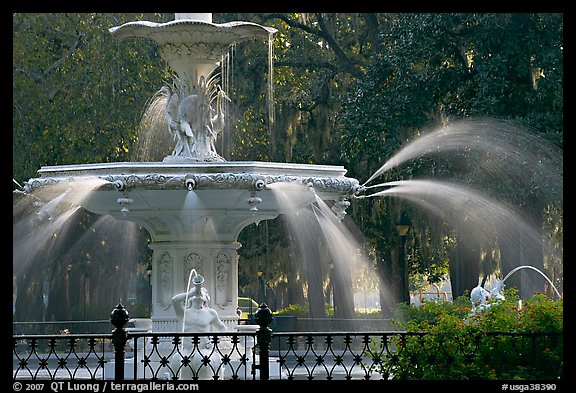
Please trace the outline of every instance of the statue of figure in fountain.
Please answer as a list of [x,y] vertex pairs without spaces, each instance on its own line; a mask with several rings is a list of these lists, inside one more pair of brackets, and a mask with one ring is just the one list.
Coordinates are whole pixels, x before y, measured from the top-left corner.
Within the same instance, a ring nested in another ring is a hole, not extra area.
[[[198,333],[207,333],[213,331],[227,331],[226,325],[220,320],[216,311],[208,306],[209,297],[206,290],[203,286],[204,280],[203,276],[197,274],[192,278],[193,288],[188,292],[175,295],[171,300],[177,315],[181,320],[183,332]],[[199,337],[199,342],[195,343],[193,338],[184,336],[179,356],[175,356],[172,363],[172,368],[178,375],[180,379],[193,379],[194,375],[201,379],[211,379],[218,369],[221,359],[208,337]],[[185,359],[190,362],[187,366]]]
[[164,108],[164,116],[168,124],[168,131],[170,135],[172,135],[177,142],[172,154],[175,156],[191,156],[191,152],[190,148],[194,140],[194,136],[191,132],[188,136],[185,131],[183,134],[180,129],[180,116],[179,111],[180,103],[180,99],[177,93],[174,89],[168,86],[163,86],[155,95],[164,95],[166,98],[166,102]]
[[[209,332],[214,330],[221,331],[225,331],[226,327],[223,322],[219,319],[217,312],[213,309],[208,307],[209,297],[206,290],[203,286],[204,280],[203,276],[196,274],[191,281],[195,285],[190,292],[175,295],[172,299],[172,303],[175,309],[177,316],[183,320],[183,332]],[[184,305],[187,297],[188,304]]]
[[210,88],[202,75],[198,87],[182,99],[175,90],[167,86],[162,87],[157,93],[166,96],[166,102],[164,110],[164,115],[168,125],[168,131],[177,141],[172,156],[187,158],[199,161],[223,161],[216,151],[215,142],[218,134],[223,131],[225,122],[224,113],[224,99],[230,100],[220,86],[216,86],[217,92],[215,97],[216,109],[212,108],[210,97]]

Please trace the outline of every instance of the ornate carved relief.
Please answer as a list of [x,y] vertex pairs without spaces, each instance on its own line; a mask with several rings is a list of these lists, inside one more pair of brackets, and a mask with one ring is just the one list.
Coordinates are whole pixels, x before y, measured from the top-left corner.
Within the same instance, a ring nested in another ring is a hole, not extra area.
[[157,278],[159,291],[157,292],[158,296],[158,302],[161,308],[166,309],[170,308],[173,290],[172,277],[173,265],[173,261],[170,255],[166,250],[159,256],[158,267],[158,273]]
[[216,304],[225,310],[232,302],[231,296],[232,276],[231,267],[232,257],[227,253],[221,250],[216,257]]
[[[129,191],[133,189],[168,190],[187,190],[191,187],[196,190],[209,189],[244,189],[251,191],[264,189],[268,185],[279,182],[292,183],[298,183],[311,186],[318,191],[324,192],[335,192],[343,194],[353,194],[359,190],[358,180],[339,176],[335,177],[278,176],[241,173],[189,174],[152,174],[108,175],[99,177],[108,182],[99,187],[99,190],[116,190]],[[38,188],[50,186],[63,181],[70,181],[71,177],[61,177],[59,178],[47,178],[31,179],[26,185],[26,193]]]
[[199,274],[205,276],[206,274],[204,271],[204,260],[199,254],[195,253],[191,253],[185,257],[184,262],[184,288],[188,288],[188,282],[192,268]]
[[159,48],[162,58],[167,59],[171,59],[184,57],[196,59],[200,59],[206,62],[210,60],[215,61],[221,60],[222,56],[228,52],[228,43],[212,42],[194,42],[189,44],[185,43],[177,44],[165,44]]
[[[260,175],[243,173],[219,173],[215,174],[198,174],[164,175],[151,174],[145,175],[110,175],[102,178],[110,183],[101,187],[101,189],[115,189],[117,182],[125,184],[127,191],[133,188],[144,189],[187,189],[186,180],[193,180],[194,189],[233,189],[262,190],[267,185],[279,182],[286,183],[299,183],[305,185],[310,185],[319,191],[327,191],[343,193],[354,193],[358,187],[358,180],[344,177],[313,177]],[[33,186],[41,186],[36,182]]]

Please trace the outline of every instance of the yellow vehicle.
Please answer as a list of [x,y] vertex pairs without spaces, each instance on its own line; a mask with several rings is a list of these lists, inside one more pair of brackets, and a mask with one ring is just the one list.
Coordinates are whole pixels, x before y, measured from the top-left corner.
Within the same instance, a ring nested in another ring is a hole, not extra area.
[[259,306],[259,305],[254,299],[246,297],[238,297],[238,307],[242,312],[240,319],[248,319],[250,312],[253,316],[257,310]]

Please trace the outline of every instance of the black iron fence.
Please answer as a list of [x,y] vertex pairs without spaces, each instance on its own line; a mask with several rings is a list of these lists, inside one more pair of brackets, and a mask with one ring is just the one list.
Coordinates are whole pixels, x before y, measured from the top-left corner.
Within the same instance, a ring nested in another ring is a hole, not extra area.
[[509,379],[558,380],[563,378],[562,333],[485,332],[459,337],[418,332],[395,331],[371,332],[274,333],[272,339],[272,345],[278,348],[269,352],[275,360],[276,372],[271,371],[278,379],[299,380],[411,380],[434,379],[444,380],[465,379]]
[[452,379],[460,377],[465,378],[515,378],[518,369],[529,379],[563,379],[562,333],[522,333],[500,332],[479,333],[473,337],[457,340],[449,336],[441,337],[423,332],[388,331],[382,332],[274,332],[268,327],[273,319],[270,310],[263,304],[256,315],[257,330],[252,332],[176,333],[128,332],[125,328],[128,318],[122,306],[118,305],[112,314],[111,320],[115,327],[111,334],[13,335],[13,379],[47,380],[69,379],[118,380],[338,380]]
[[52,335],[63,334],[103,334],[110,333],[110,319],[106,320],[80,321],[57,321],[35,322],[21,322],[15,321],[12,323],[13,327],[13,335]]

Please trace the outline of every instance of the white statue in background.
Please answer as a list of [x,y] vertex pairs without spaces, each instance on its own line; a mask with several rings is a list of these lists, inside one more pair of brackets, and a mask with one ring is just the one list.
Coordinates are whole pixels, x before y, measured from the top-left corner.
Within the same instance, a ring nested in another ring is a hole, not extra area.
[[470,294],[470,298],[472,303],[472,308],[471,312],[469,316],[473,316],[485,311],[494,304],[495,304],[505,299],[502,293],[505,286],[504,282],[501,280],[497,280],[495,287],[491,291],[487,290],[480,285],[473,288]]
[[[214,331],[227,331],[226,326],[220,319],[216,311],[208,306],[209,297],[206,290],[203,286],[204,280],[203,276],[197,274],[192,277],[193,288],[188,292],[175,295],[171,301],[182,324],[183,332],[198,333],[208,333]],[[221,358],[209,337],[200,337],[199,343],[195,345],[193,337],[183,337],[182,344],[179,350],[180,356],[173,356],[172,367],[175,373],[180,368],[179,379],[189,380],[196,376],[200,379],[212,379],[220,366]],[[181,362],[186,358],[191,362],[186,366]],[[209,363],[204,362],[209,358]]]

